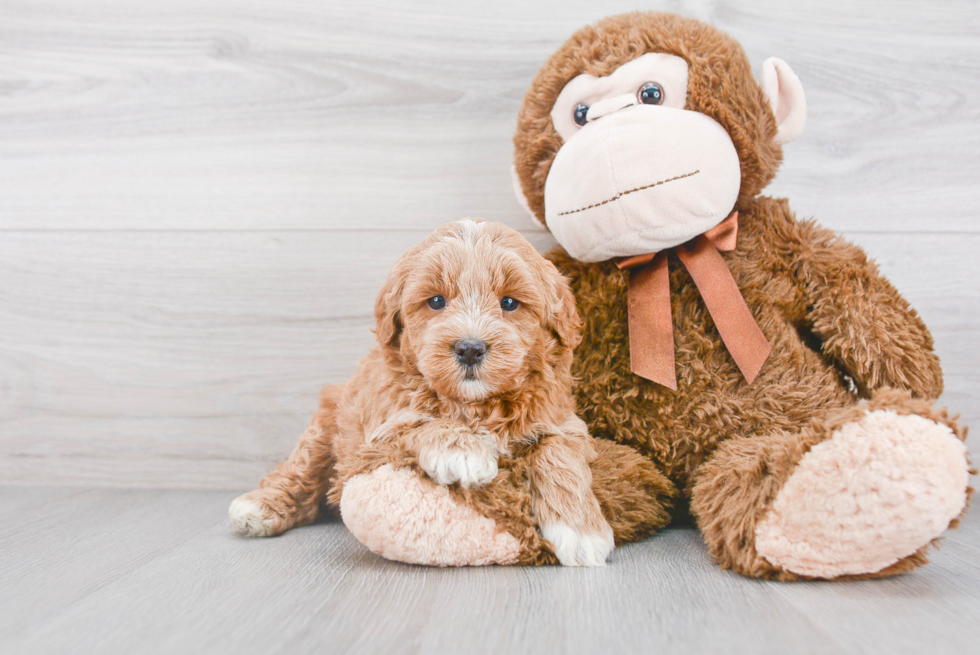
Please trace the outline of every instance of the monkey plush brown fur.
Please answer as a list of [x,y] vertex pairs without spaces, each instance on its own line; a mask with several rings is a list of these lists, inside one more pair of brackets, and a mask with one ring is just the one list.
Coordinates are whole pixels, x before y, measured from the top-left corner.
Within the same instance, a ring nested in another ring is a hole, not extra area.
[[[672,252],[669,257],[678,391],[674,391],[631,373],[626,292],[629,275],[611,261],[581,262],[559,248],[549,255],[571,282],[586,329],[573,366],[578,406],[593,435],[632,445],[647,455],[687,498],[712,555],[720,565],[746,575],[769,578],[887,576],[924,564],[926,547],[964,510],[969,491],[963,427],[931,403],[943,392],[942,372],[930,335],[920,318],[859,248],[809,220],[797,220],[786,201],[758,195],[775,174],[782,155],[776,117],[738,42],[708,25],[670,14],[636,13],[610,18],[576,33],[541,69],[524,100],[515,137],[515,171],[530,210],[545,224],[545,182],[563,142],[549,115],[561,90],[577,75],[605,76],[646,52],[680,56],[690,67],[685,108],[708,116],[725,128],[738,154],[742,177],[735,204],[739,225],[737,248],[723,256],[753,316],[773,348],[758,377],[748,385],[731,358],[689,274]],[[942,512],[923,500],[935,487],[948,486],[951,501]],[[931,474],[917,457],[925,451],[943,460]],[[919,536],[899,547],[897,535],[910,528]]]

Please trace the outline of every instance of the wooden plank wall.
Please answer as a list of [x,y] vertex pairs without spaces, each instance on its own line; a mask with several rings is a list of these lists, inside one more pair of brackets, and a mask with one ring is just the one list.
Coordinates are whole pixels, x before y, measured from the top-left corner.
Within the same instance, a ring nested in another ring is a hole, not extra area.
[[980,419],[978,209],[980,190],[980,13],[974,0],[941,3],[833,0],[805,4],[780,0],[646,2],[611,0],[377,3],[354,0],[91,0],[1,0],[0,5],[0,480],[10,483],[168,487],[247,488],[288,451],[311,413],[321,384],[344,379],[370,344],[372,299],[396,257],[437,225],[462,216],[481,216],[518,226],[541,249],[553,242],[525,216],[512,196],[509,174],[512,129],[523,92],[545,58],[575,29],[602,16],[638,8],[671,10],[708,20],[740,39],[758,71],[765,56],[778,55],[792,64],[808,91],[809,121],[803,137],[786,148],[786,161],[770,193],[789,197],[800,216],[814,216],[866,247],[932,327],[947,374],[946,402],[973,423]]

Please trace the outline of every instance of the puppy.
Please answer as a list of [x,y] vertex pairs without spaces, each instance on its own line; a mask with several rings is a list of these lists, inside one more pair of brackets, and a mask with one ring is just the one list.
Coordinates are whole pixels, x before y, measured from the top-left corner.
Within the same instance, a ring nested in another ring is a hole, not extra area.
[[258,489],[233,501],[229,513],[233,525],[247,535],[270,536],[314,520],[337,464],[371,443],[393,443],[416,456],[420,467],[436,484],[475,487],[490,483],[498,473],[498,458],[511,455],[518,444],[527,453],[533,512],[543,537],[551,542],[562,565],[602,566],[613,548],[613,534],[592,491],[590,465],[597,453],[586,426],[575,414],[571,390],[572,351],[579,341],[580,323],[567,281],[519,233],[501,224],[466,219],[442,226],[397,262],[375,304],[377,346],[360,362],[356,375],[345,384],[324,389],[321,407],[289,459],[263,480]]

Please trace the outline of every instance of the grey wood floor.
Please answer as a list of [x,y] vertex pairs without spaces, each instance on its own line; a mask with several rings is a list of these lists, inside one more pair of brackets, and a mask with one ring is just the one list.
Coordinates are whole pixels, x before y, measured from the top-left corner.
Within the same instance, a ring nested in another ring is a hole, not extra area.
[[972,518],[946,538],[930,565],[910,575],[883,581],[785,584],[754,581],[714,568],[695,530],[685,527],[671,528],[648,540],[618,549],[604,569],[494,567],[462,569],[412,567],[381,560],[355,541],[335,517],[272,539],[242,539],[230,533],[223,514],[233,494],[219,491],[69,489],[0,487],[0,652],[14,654],[251,653],[734,653],[783,655],[787,653],[976,653],[980,637],[980,520]]

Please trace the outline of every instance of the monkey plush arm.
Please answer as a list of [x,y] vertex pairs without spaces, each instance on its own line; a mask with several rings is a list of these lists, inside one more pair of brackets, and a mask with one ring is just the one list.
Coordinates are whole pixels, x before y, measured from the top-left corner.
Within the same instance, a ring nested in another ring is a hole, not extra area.
[[782,222],[782,246],[793,253],[793,266],[803,299],[802,324],[821,340],[823,352],[853,379],[863,396],[884,386],[907,390],[917,397],[936,398],[943,392],[943,378],[939,360],[933,349],[933,339],[918,314],[882,274],[861,248],[811,221],[796,221],[784,203],[776,211],[783,214],[782,219],[773,222],[775,228]]
[[[503,457],[499,473],[491,484],[468,488],[436,484],[420,470],[419,458],[405,439],[397,437],[368,444],[337,464],[337,474],[327,500],[340,508],[342,518],[355,537],[375,552],[387,558],[410,563],[446,566],[497,564],[535,564],[558,563],[551,544],[543,539],[532,511],[532,489],[529,480],[532,457],[527,456],[527,450],[537,450],[537,445],[525,444],[517,447],[519,457]],[[592,490],[618,544],[635,541],[655,532],[669,521],[668,511],[678,491],[650,460],[629,447],[602,438],[593,441],[596,456],[590,463]]]

